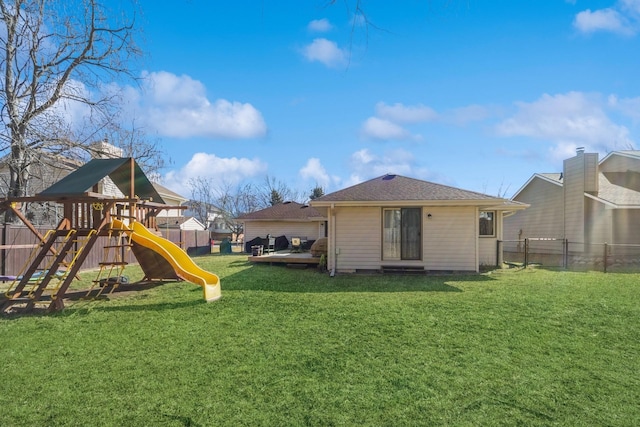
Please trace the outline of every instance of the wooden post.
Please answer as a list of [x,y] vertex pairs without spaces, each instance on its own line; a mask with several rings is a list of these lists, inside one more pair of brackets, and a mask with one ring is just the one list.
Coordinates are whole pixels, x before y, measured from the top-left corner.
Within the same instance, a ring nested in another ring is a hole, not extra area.
[[608,245],[605,241],[604,246],[603,263],[604,273],[607,273],[607,265],[608,261],[607,259]]
[[527,268],[528,266],[528,256],[529,246],[529,242],[528,238],[525,238],[524,241],[524,268]]

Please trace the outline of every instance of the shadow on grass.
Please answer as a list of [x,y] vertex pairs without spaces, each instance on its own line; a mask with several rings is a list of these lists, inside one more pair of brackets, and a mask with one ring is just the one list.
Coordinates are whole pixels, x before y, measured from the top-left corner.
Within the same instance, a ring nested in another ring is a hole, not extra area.
[[230,275],[221,279],[223,292],[227,290],[305,293],[381,292],[463,292],[460,288],[455,285],[459,282],[473,282],[480,283],[496,280],[486,275],[473,273],[465,274],[450,274],[442,273],[411,275],[368,274],[341,274],[331,277],[326,273],[320,273],[313,268],[303,269],[289,269],[283,266],[254,265],[252,267]]
[[109,305],[91,304],[94,302],[89,302],[89,304],[78,307],[73,305],[65,309],[60,315],[64,316],[81,315],[89,314],[91,311],[112,312],[130,312],[163,311],[194,307],[206,303],[204,300],[193,300],[191,301],[187,301],[173,302],[169,301],[163,302],[157,302],[146,304],[114,305],[116,306]]

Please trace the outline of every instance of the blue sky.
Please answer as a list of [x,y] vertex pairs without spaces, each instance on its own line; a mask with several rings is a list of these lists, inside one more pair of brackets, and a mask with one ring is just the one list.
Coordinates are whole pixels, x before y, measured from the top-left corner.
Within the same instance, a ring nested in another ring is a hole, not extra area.
[[640,0],[573,1],[565,0],[443,0],[394,2],[360,0],[370,26],[353,9],[356,0],[340,0],[327,8],[325,0],[302,1],[231,1],[179,0],[170,6],[154,0],[139,0],[143,15],[138,21],[144,32],[143,84],[129,90],[130,109],[148,133],[158,138],[174,164],[162,172],[164,185],[189,197],[189,178],[210,178],[212,185],[263,181],[268,174],[307,194],[317,183],[330,192],[389,172],[496,195],[513,195],[533,173],[561,171],[563,159],[571,157],[579,146],[604,155],[612,150],[638,148],[640,108]]

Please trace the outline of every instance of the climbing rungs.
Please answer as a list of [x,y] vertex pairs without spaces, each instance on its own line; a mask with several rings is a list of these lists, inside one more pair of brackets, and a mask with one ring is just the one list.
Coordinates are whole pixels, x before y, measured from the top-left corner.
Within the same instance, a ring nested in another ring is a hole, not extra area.
[[128,265],[128,262],[122,261],[115,261],[113,262],[98,262],[99,266],[124,266]]
[[134,246],[130,244],[124,244],[122,245],[111,245],[103,246],[104,249],[115,248],[126,248]]

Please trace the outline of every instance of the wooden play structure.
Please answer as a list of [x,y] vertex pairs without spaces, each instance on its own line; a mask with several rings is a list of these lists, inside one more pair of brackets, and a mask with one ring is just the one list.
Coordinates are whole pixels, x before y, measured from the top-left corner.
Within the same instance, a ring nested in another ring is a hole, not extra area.
[[[96,297],[108,288],[112,291],[126,280],[122,274],[127,263],[124,256],[131,250],[145,274],[145,281],[186,280],[202,286],[205,299],[212,302],[221,296],[218,276],[199,268],[180,247],[151,231],[156,229],[156,219],[161,210],[177,208],[165,203],[132,157],[111,159],[94,159],[36,196],[8,199],[0,201],[0,211],[10,211],[34,233],[40,242],[30,255],[21,271],[15,277],[5,277],[10,283],[4,300],[0,299],[0,312],[31,312],[38,308],[56,312],[64,308],[64,297],[92,248],[99,241],[103,242],[104,255],[92,287],[87,292],[87,296]],[[55,228],[42,235],[20,209],[25,203],[52,202],[62,207],[62,217]]]

